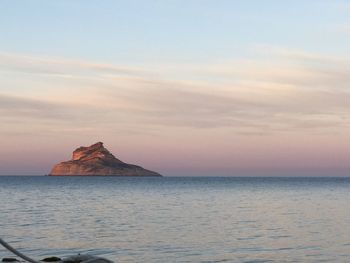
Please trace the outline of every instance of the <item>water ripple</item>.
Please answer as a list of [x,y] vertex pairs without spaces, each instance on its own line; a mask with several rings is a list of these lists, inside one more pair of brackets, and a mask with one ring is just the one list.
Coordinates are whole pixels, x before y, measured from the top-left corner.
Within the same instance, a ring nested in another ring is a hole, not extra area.
[[[35,258],[41,258],[54,255],[61,257],[80,252],[104,256],[118,262],[241,262],[347,262],[350,257],[350,212],[347,208],[350,200],[350,179],[338,178],[170,178],[64,178],[42,177],[0,177],[0,227],[2,237],[15,247]],[[0,250],[0,257],[11,256],[4,250]]]

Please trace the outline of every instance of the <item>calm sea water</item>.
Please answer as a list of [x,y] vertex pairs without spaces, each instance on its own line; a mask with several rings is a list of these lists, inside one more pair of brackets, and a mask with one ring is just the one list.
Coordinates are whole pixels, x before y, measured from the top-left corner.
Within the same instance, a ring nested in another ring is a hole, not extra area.
[[[103,256],[118,262],[350,262],[350,178],[165,178],[35,177],[0,177],[0,236],[26,254],[38,259],[53,255],[62,257],[80,252]],[[12,255],[0,247],[0,258]]]

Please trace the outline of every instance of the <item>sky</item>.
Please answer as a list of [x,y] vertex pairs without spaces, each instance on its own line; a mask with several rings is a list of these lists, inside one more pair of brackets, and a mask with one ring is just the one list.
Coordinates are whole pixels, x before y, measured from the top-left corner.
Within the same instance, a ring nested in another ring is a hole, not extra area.
[[350,176],[350,2],[343,0],[298,0],[290,1],[268,0],[119,0],[89,1],[80,0],[40,1],[3,0],[0,4],[0,175],[46,175],[55,163],[70,159],[73,150],[82,145],[87,146],[100,141],[117,157],[125,162],[138,164],[167,176]]

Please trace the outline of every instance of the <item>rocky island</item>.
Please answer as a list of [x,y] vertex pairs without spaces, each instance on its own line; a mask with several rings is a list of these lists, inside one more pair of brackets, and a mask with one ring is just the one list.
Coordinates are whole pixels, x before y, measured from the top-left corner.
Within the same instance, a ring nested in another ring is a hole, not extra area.
[[72,159],[55,165],[49,175],[50,176],[156,176],[160,177],[161,175],[155,172],[148,170],[136,165],[125,163],[118,159],[104,147],[102,142],[98,142],[88,147],[80,147],[73,152]]

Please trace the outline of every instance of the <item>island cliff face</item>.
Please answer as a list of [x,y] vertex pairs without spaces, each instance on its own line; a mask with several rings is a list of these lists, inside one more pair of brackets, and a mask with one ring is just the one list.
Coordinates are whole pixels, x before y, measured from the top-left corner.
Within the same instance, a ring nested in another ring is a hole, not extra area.
[[73,155],[71,160],[59,163],[60,164],[55,165],[49,175],[52,176],[162,176],[157,173],[143,168],[139,166],[125,163],[119,160],[104,147],[102,142],[98,142],[88,147],[80,147],[73,152]]

